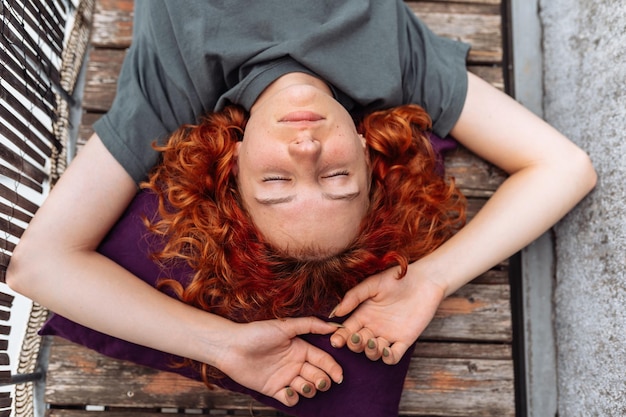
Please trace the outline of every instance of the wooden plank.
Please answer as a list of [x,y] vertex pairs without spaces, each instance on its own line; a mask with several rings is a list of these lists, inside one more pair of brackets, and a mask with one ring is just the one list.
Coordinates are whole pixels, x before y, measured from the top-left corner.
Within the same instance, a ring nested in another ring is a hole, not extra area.
[[232,416],[249,417],[253,416],[258,417],[290,417],[289,415],[277,411],[269,410],[234,410],[230,411],[212,410],[193,409],[187,410],[166,408],[155,410],[133,408],[117,409],[118,408],[111,409],[101,410],[103,411],[68,409],[50,409],[46,411],[46,417],[145,417],[190,417],[198,415],[205,416]]
[[93,125],[99,118],[103,116],[103,113],[99,112],[85,112],[82,116],[81,124],[80,124],[78,133],[77,142],[77,151],[81,150],[80,149],[94,133]]
[[132,38],[132,32],[134,0],[96,0],[91,39],[91,44],[95,47],[119,49],[125,49],[130,45]]
[[421,358],[480,359],[510,360],[512,357],[512,346],[508,344],[472,343],[429,342],[419,341],[416,346],[413,356],[415,358]]
[[459,147],[458,149],[447,154],[445,159],[446,175],[454,177],[458,186],[467,197],[490,197],[493,193],[502,183],[507,177],[506,173],[463,148]]
[[416,358],[411,362],[409,373],[405,382],[400,408],[400,414],[410,416],[450,416],[511,417],[515,416],[514,395],[514,373],[512,362],[507,360],[461,359],[422,359]]
[[508,343],[512,341],[511,313],[510,308],[510,285],[487,285],[470,283],[460,289],[442,302],[433,319],[420,338],[424,340],[473,341],[487,341]]
[[502,64],[503,58],[501,17],[499,5],[483,4],[460,4],[453,2],[408,2],[409,6],[421,20],[423,20],[432,31],[441,36],[465,42],[472,46],[468,58],[469,64],[481,63]]
[[217,388],[210,390],[201,382],[189,379],[173,373],[164,372],[105,357],[91,350],[55,337],[50,354],[45,393],[46,403],[66,406],[77,405],[94,405],[123,407],[156,408],[241,409],[248,409],[252,406],[256,409],[270,409],[246,396]]
[[86,71],[86,80],[83,95],[83,101],[82,106],[85,111],[92,112],[104,112],[109,109],[115,96],[119,74],[126,51],[125,49],[107,49],[95,48],[90,51],[90,55]]
[[258,417],[290,417],[290,415],[274,410],[234,410],[230,411],[222,410],[188,409],[174,409],[170,408],[156,409],[147,409],[131,407],[123,408],[106,408],[105,410],[93,409],[88,410],[80,409],[50,409],[46,411],[45,417],[145,417],[190,417],[198,415],[203,416],[234,416],[249,417],[253,416]]
[[[90,350],[55,337],[51,352],[45,399],[55,407],[83,404],[117,407],[135,407],[138,411],[163,408],[207,410],[212,409],[271,410],[245,396],[218,389],[210,391],[200,382],[190,380],[171,373],[157,371],[139,366],[130,366],[125,362],[106,358]],[[512,365],[509,348],[501,345],[477,344],[434,344],[420,343],[415,352],[406,382],[401,404],[402,413],[406,415],[418,415],[428,409],[429,415],[458,416],[488,416],[493,410],[502,411],[501,416],[511,415],[510,410],[504,410],[503,404],[510,404],[512,396]],[[460,409],[473,404],[470,410],[464,409],[464,414],[459,413]]]

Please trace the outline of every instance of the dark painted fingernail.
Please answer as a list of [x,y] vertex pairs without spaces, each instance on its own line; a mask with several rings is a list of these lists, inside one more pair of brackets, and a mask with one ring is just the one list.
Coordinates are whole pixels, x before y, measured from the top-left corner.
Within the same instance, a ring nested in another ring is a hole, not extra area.
[[375,339],[369,339],[367,345],[368,348],[371,349],[375,349],[376,345],[375,341],[373,340]]
[[292,397],[294,396],[294,392],[289,386],[288,388],[287,386],[286,391],[288,397]]
[[389,352],[388,348],[384,348],[382,353],[384,357],[389,357],[390,355],[390,350]]
[[361,338],[359,334],[353,334],[351,337],[351,342],[354,344],[359,344],[361,340]]
[[327,382],[326,380],[322,380],[318,383],[317,388],[320,390],[322,390],[326,388],[327,386]]
[[309,384],[305,384],[302,388],[303,393],[305,394],[309,394],[312,390],[311,386]]

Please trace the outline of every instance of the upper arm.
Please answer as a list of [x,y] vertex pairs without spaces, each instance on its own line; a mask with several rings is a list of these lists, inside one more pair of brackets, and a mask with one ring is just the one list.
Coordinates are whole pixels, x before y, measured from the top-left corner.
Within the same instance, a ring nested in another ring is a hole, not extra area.
[[36,256],[44,248],[48,251],[73,250],[95,250],[106,234],[115,223],[136,193],[136,185],[124,169],[113,157],[95,134],[82,149],[52,190],[50,194],[29,225],[23,236],[14,256],[20,254],[20,249],[28,249],[29,257]]
[[511,98],[493,87],[473,74],[468,73],[468,92],[461,116],[451,132],[452,136],[474,153],[511,174],[529,166],[558,160],[566,161],[576,155],[580,156],[584,152],[555,129]]

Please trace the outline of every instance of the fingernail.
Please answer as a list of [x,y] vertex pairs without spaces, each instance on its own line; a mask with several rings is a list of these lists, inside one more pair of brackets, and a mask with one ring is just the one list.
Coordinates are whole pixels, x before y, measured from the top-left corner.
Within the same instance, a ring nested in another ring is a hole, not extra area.
[[367,345],[368,348],[371,349],[375,349],[376,345],[375,341],[373,340],[375,339],[369,339]]
[[318,383],[317,388],[320,390],[322,390],[326,388],[327,387],[327,383],[326,380],[322,380]]
[[309,384],[305,384],[302,388],[302,392],[305,394],[309,394],[312,390],[311,386]]
[[336,310],[338,309],[339,305],[337,305],[330,313],[328,317],[330,319],[334,318],[335,316]]
[[340,378],[337,382],[337,384],[342,384],[342,383],[344,379],[343,375],[342,374]]
[[353,334],[351,337],[351,342],[354,344],[359,344],[361,340],[361,339],[360,335],[356,334]]
[[345,326],[343,324],[334,322],[326,322],[329,324],[338,328],[345,328]]
[[391,352],[387,349],[389,348],[384,348],[382,353],[384,357],[389,357],[390,353]]
[[294,396],[294,392],[289,386],[288,388],[287,386],[286,391],[288,397],[292,397]]

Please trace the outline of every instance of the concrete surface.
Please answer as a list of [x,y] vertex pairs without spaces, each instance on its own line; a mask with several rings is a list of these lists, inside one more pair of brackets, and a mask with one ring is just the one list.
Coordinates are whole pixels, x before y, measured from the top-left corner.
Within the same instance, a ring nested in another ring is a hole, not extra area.
[[582,416],[626,416],[626,19],[626,2],[622,0],[540,0],[540,10],[544,39],[544,118],[589,152],[599,175],[599,182],[595,191],[556,227],[556,265],[555,322],[557,347],[558,395],[559,417]]

